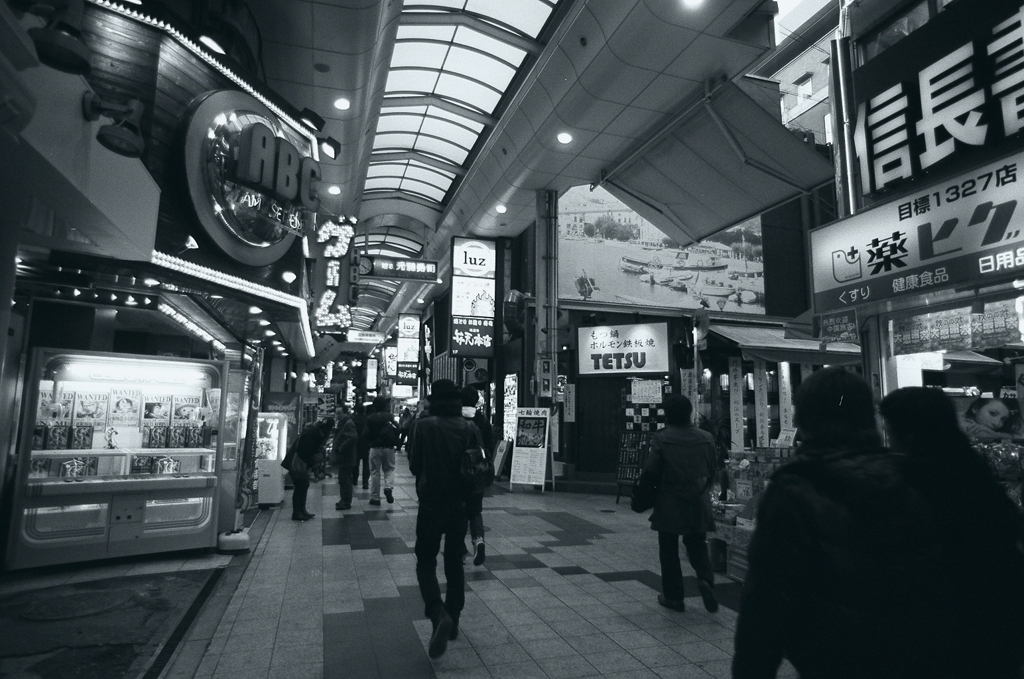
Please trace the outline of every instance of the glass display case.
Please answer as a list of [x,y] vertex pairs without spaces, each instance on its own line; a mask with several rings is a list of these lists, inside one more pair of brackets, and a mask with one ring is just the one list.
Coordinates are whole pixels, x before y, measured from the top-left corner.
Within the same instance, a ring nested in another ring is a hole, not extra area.
[[227,365],[214,362],[41,349],[33,354],[31,371],[26,382],[26,402],[19,441],[19,459],[7,563],[11,569],[142,553],[216,546],[217,491],[220,465],[221,397]]
[[283,413],[258,413],[257,418],[257,433],[255,445],[256,469],[256,485],[255,490],[258,504],[262,506],[277,505],[283,500],[284,490],[284,470],[280,464],[286,455],[289,437],[289,417]]

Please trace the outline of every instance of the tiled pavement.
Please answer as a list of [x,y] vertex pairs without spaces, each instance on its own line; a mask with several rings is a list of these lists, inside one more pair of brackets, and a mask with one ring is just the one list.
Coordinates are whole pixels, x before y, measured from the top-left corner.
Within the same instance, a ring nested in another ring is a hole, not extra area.
[[[656,538],[645,518],[609,497],[524,490],[511,493],[496,485],[484,504],[488,557],[483,568],[467,563],[467,598],[459,636],[440,659],[431,662],[425,651],[432,624],[424,616],[414,570],[416,498],[405,455],[399,455],[394,504],[370,508],[367,491],[357,491],[353,509],[342,513],[333,509],[339,492],[334,478],[312,486],[308,508],[318,516],[306,523],[290,521],[289,499],[273,514],[218,624],[196,625],[166,676],[173,679],[196,676],[223,679],[263,677],[365,679],[471,678],[475,679],[605,677],[620,679],[729,677],[739,586],[719,575],[718,592],[723,606],[716,615],[704,612],[699,596],[686,599],[686,613],[672,612],[657,605],[660,580]],[[686,592],[697,594],[690,570]],[[787,663],[778,676],[796,675]]]

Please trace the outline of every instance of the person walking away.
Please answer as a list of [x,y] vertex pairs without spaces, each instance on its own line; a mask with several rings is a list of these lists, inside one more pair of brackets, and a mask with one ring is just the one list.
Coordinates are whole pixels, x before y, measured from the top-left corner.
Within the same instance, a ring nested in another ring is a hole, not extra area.
[[953,641],[953,658],[946,676],[985,679],[1019,679],[1024,658],[1024,549],[1021,531],[1021,516],[984,458],[973,449],[966,433],[962,431],[953,402],[938,388],[913,387],[896,390],[883,399],[880,408],[894,450],[905,455],[908,481],[919,490],[936,516],[945,546],[944,561],[954,581],[946,593],[956,626],[945,635]]
[[664,398],[666,426],[652,436],[650,452],[643,470],[656,480],[655,506],[650,519],[651,529],[658,532],[659,552],[662,575],[662,593],[657,596],[660,605],[680,612],[684,610],[684,589],[679,550],[680,535],[691,566],[696,572],[698,588],[707,611],[716,612],[719,606],[714,593],[714,577],[707,546],[706,534],[715,530],[710,494],[717,467],[717,455],[712,435],[692,425],[692,404],[686,397],[672,393]]
[[414,415],[412,410],[407,406],[403,408],[403,409],[399,419],[399,429],[400,437],[399,448],[407,446],[411,427],[414,420]]
[[365,405],[362,403],[356,403],[354,407],[353,418],[358,437],[357,442],[357,459],[352,471],[352,484],[357,485],[359,481],[360,463],[362,463],[362,489],[366,491],[369,487],[369,444],[366,438],[363,434],[365,427],[367,416],[365,412]]
[[344,405],[337,410],[336,417],[336,428],[332,445],[332,451],[334,460],[338,466],[339,500],[335,506],[337,510],[346,510],[351,508],[353,496],[353,484],[350,483],[354,467],[358,465],[357,449],[358,435],[353,417],[348,413],[348,407]]
[[377,396],[373,402],[374,412],[367,417],[364,434],[369,446],[370,480],[370,505],[381,506],[381,492],[383,484],[383,492],[389,504],[394,503],[393,490],[393,483],[396,458],[396,447],[398,443],[398,430],[390,410],[390,401],[387,397]]
[[[480,432],[485,454],[489,456],[493,455],[494,449],[494,441],[492,428],[486,417],[476,408],[479,398],[478,392],[473,386],[466,386],[461,390],[462,416],[469,421],[475,424]],[[467,514],[474,555],[474,566],[480,566],[484,563],[486,556],[484,538],[484,527],[482,515],[483,492],[470,494],[467,500]]]
[[775,676],[784,656],[804,679],[893,679],[950,677],[949,648],[954,642],[942,635],[951,625],[947,594],[953,582],[947,577],[936,521],[921,495],[908,483],[903,470],[903,458],[881,448],[871,389],[865,381],[839,367],[817,370],[802,383],[795,397],[795,417],[800,443],[795,459],[774,473],[758,507],[755,530],[748,551],[748,570],[742,591],[732,668],[733,679],[766,679]]
[[[452,380],[442,379],[433,382],[429,396],[430,415],[417,421],[413,428],[409,457],[410,471],[415,477],[419,503],[416,527],[416,574],[427,617],[431,620],[433,629],[428,647],[428,655],[435,659],[445,652],[448,641],[457,639],[459,619],[465,603],[465,581],[462,558],[467,530],[466,487],[461,474],[461,459],[468,445],[482,445],[479,430],[461,416],[461,402],[459,389]],[[442,600],[436,569],[442,534],[444,538],[443,561],[446,584],[446,597]]]
[[[321,447],[334,426],[334,418],[328,418],[307,426],[301,433],[295,444],[288,452],[281,465],[290,471],[293,481],[294,487],[292,499],[292,520],[299,521],[307,521],[316,515],[306,510],[306,501],[313,467],[316,463],[316,458]],[[296,465],[296,459],[302,462]]]

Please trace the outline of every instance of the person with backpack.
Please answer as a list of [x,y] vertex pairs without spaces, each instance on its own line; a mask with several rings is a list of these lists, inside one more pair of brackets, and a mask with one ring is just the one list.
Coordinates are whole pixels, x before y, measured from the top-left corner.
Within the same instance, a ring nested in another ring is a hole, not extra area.
[[343,405],[336,410],[336,426],[332,444],[332,450],[334,461],[338,466],[338,476],[340,500],[334,505],[338,511],[351,509],[353,495],[353,484],[351,483],[352,469],[358,464],[357,449],[358,435],[353,417],[349,414],[347,405]]
[[[466,386],[461,390],[462,416],[476,426],[480,432],[484,454],[489,457],[493,454],[494,446],[493,431],[486,417],[476,409],[479,398],[478,390],[471,386]],[[478,492],[472,492],[467,501],[467,514],[474,555],[473,565],[480,566],[484,563],[486,557],[484,537],[484,527],[482,515],[483,489]]]
[[[410,472],[415,476],[419,505],[417,514],[415,551],[417,580],[424,603],[425,616],[431,620],[433,628],[428,647],[428,655],[434,659],[444,654],[449,641],[457,638],[459,618],[465,603],[465,577],[462,561],[467,527],[466,501],[470,490],[463,469],[467,450],[482,448],[480,433],[474,424],[462,417],[460,390],[452,380],[441,379],[434,382],[428,395],[430,415],[417,421],[411,432],[409,451]],[[442,599],[436,571],[442,536],[444,536],[443,561],[446,580],[446,596]]]
[[907,480],[920,491],[937,518],[944,544],[943,562],[953,580],[952,588],[940,594],[947,599],[956,627],[947,631],[955,649],[945,676],[984,679],[1019,679],[1024,659],[1024,546],[1020,514],[984,457],[974,449],[958,418],[954,403],[939,389],[928,387],[909,387],[896,390],[883,399],[879,407],[895,451],[905,456]]
[[795,395],[795,418],[800,442],[795,459],[774,472],[758,506],[755,531],[748,549],[748,569],[741,596],[732,667],[732,679],[768,679],[775,676],[785,656],[803,679],[891,679],[956,677],[952,672],[956,641],[948,635],[956,612],[949,606],[952,584],[936,518],[922,494],[907,480],[904,458],[883,448],[877,428],[871,387],[858,376],[839,367],[821,369],[805,379]]
[[389,504],[394,503],[393,488],[394,473],[396,461],[396,448],[399,442],[399,431],[390,410],[390,402],[387,397],[377,396],[373,402],[374,412],[367,417],[363,435],[369,446],[370,480],[370,505],[380,506],[382,483],[384,496]]
[[359,483],[360,471],[360,461],[362,464],[362,490],[369,490],[369,446],[367,440],[363,435],[367,417],[365,410],[365,405],[361,402],[357,402],[354,407],[352,417],[357,433],[357,458],[352,469],[352,481],[353,487]]

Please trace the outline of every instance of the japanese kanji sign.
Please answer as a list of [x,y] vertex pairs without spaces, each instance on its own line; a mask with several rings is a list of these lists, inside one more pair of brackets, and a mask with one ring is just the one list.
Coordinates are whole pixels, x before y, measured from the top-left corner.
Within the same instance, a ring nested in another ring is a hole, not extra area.
[[578,332],[578,366],[580,375],[632,374],[637,373],[668,373],[669,355],[667,323],[650,324],[588,327],[579,327]]
[[379,278],[391,280],[411,280],[435,282],[437,278],[438,265],[436,261],[390,257],[381,255],[361,255],[360,275],[364,278]]
[[[892,331],[893,355],[900,355],[936,351],[972,350],[977,351],[1004,346],[1008,344],[1022,341],[1021,325],[1022,315],[1018,308],[1018,300],[1011,299],[987,303],[982,313],[973,313],[971,307],[963,307],[893,319]],[[1024,311],[1024,297],[1020,306]]]
[[1010,149],[1021,148],[1019,133],[1024,125],[1024,72],[1020,67],[1024,57],[1024,8],[1019,0],[993,0],[983,3],[960,3],[951,5],[914,32],[856,70],[853,77],[856,105],[855,143],[862,193],[869,196],[898,183],[903,186],[927,173],[946,172],[988,161]]
[[1019,168],[1024,170],[1024,154],[1017,154],[902,198],[865,211],[810,233],[814,308],[817,313],[975,282],[1024,275],[1024,206],[1018,207],[1020,192],[1017,175]]
[[843,342],[855,344],[860,343],[858,322],[856,308],[822,314],[820,318],[820,339],[824,342]]
[[480,239],[452,238],[451,349],[453,355],[480,357],[487,358],[493,355],[495,330],[494,326],[496,290],[495,271],[495,242]]

